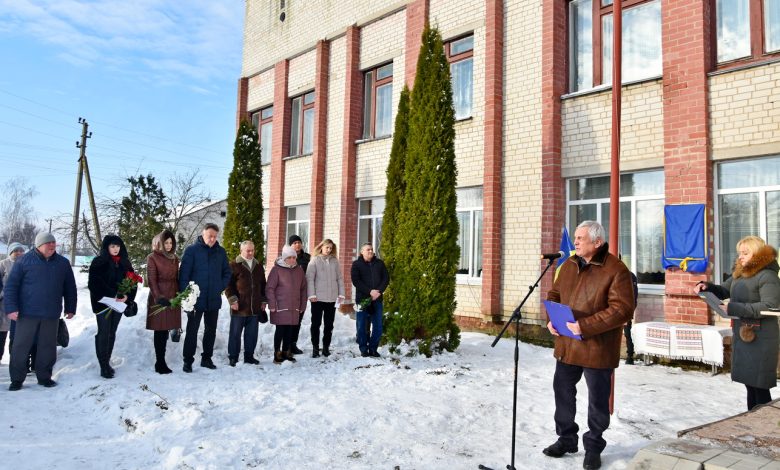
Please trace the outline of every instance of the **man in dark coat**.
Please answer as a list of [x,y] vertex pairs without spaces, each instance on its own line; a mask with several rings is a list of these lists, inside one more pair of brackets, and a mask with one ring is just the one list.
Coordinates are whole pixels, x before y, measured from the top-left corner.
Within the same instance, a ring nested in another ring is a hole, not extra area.
[[257,343],[259,322],[264,323],[268,321],[266,310],[266,279],[263,265],[254,257],[255,251],[254,243],[248,239],[240,243],[240,255],[236,257],[235,261],[230,263],[232,274],[230,282],[225,291],[226,296],[230,304],[231,316],[228,350],[230,366],[236,366],[241,345],[241,336],[242,330],[244,335],[244,362],[250,364],[260,364],[254,356],[254,351]]
[[581,335],[582,340],[560,335],[549,320],[547,326],[555,338],[554,356],[557,360],[553,384],[556,408],[554,416],[558,441],[543,450],[544,455],[557,458],[578,451],[578,426],[575,421],[576,405],[576,386],[584,374],[588,389],[588,431],[582,436],[586,453],[583,466],[586,470],[601,468],[600,455],[607,443],[602,436],[610,422],[609,405],[612,374],[619,364],[623,325],[633,317],[634,298],[631,274],[623,262],[608,252],[605,229],[595,221],[584,221],[575,230],[575,255],[565,261],[547,299],[570,306],[576,320],[566,325],[573,334]]
[[[296,253],[296,262],[303,270],[304,274],[305,274],[311,258],[310,254],[304,251],[303,246],[303,242],[300,236],[293,234],[288,239],[288,245],[294,249]],[[290,351],[294,354],[301,354],[304,352],[297,346],[301,325],[306,310],[300,312],[300,316],[299,321],[295,329],[292,346],[291,346]]]
[[[383,321],[383,308],[382,295],[389,283],[389,274],[383,261],[375,256],[372,244],[365,243],[361,246],[360,255],[353,263],[351,269],[351,280],[356,289],[356,305],[361,306],[356,315],[356,325],[359,348],[363,357],[381,357],[377,350],[382,335]],[[367,326],[369,320],[371,325],[371,334],[369,340]]]
[[35,368],[38,383],[46,387],[56,386],[56,382],[51,379],[53,368],[56,361],[56,346],[60,314],[64,311],[67,319],[71,319],[76,312],[77,294],[74,275],[68,260],[56,253],[56,239],[51,233],[42,232],[37,235],[35,241],[36,248],[23,256],[14,264],[4,291],[4,305],[7,316],[16,323],[16,331],[11,354],[10,371],[11,384],[9,390],[13,391],[21,389],[27,373],[27,357],[36,334],[38,338]]
[[217,369],[212,360],[217,325],[218,313],[222,302],[221,298],[223,290],[227,287],[230,281],[231,273],[225,250],[217,242],[219,227],[212,223],[207,223],[197,241],[186,248],[182,256],[179,275],[179,288],[180,292],[185,290],[191,281],[199,286],[200,292],[195,306],[195,310],[187,313],[187,323],[183,351],[183,372],[192,372],[192,366],[197,345],[197,337],[201,320],[204,319],[205,326],[202,342],[203,351],[200,366],[211,369]]

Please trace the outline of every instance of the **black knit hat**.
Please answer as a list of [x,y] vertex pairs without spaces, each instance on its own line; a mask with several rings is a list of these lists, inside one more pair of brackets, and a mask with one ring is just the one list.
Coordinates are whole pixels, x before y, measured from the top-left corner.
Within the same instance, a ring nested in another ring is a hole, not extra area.
[[296,242],[301,242],[302,244],[302,238],[297,235],[291,235],[288,240],[288,245],[291,245]]

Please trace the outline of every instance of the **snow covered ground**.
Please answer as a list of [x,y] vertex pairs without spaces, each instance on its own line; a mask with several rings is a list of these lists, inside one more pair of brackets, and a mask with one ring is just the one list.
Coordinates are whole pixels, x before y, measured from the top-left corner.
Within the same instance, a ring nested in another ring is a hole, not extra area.
[[[297,363],[272,364],[272,325],[262,325],[256,356],[262,364],[227,366],[228,309],[221,311],[214,359],[218,370],[199,368],[197,358],[192,375],[181,372],[181,343],[169,343],[167,361],[175,373],[163,376],[155,373],[151,332],[145,330],[146,288],[138,294],[139,315],[121,320],[112,363],[117,372],[113,381],[100,378],[92,338],[96,329],[86,290],[86,275],[77,273],[79,300],[78,315],[69,323],[71,346],[60,351],[54,374],[60,386],[45,390],[29,375],[21,392],[6,392],[9,381],[6,354],[0,373],[0,469],[88,468],[115,469],[165,468],[178,469],[256,468],[357,469],[476,469],[479,464],[502,470],[510,461],[514,340],[503,339],[491,349],[492,336],[464,332],[460,348],[454,353],[427,358],[390,357],[384,347],[382,359],[355,357],[354,321],[337,313],[331,358],[300,357]],[[602,457],[606,469],[624,469],[637,450],[654,440],[676,436],[676,431],[729,416],[743,410],[744,388],[723,376],[664,367],[622,366],[617,371],[616,411],[605,437],[609,443]],[[550,349],[520,343],[516,468],[521,469],[581,469],[584,452],[558,459],[546,458],[540,451],[555,440],[552,389],[553,358]],[[586,389],[583,380],[579,389],[578,424],[586,429]],[[310,354],[307,314],[299,343]]]

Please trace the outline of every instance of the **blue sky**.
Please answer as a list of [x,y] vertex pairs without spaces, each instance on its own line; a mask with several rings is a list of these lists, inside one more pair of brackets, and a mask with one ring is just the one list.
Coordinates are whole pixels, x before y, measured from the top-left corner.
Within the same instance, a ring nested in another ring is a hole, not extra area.
[[[34,202],[38,225],[44,227],[45,219],[72,213],[79,150],[74,146],[81,134],[80,116],[88,120],[92,138],[87,141],[87,154],[94,190],[100,196],[117,194],[120,181],[130,175],[151,173],[161,180],[199,168],[206,187],[214,199],[225,198],[234,142],[237,83],[241,69],[244,0],[131,0],[0,0],[0,180],[0,184],[18,176],[26,177],[39,193]],[[82,210],[88,200],[83,189]]]

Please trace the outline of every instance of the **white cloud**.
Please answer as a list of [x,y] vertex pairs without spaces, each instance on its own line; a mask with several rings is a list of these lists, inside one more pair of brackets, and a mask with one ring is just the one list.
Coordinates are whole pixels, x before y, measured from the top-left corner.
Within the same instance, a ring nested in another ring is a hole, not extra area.
[[62,60],[82,66],[90,65],[112,68],[130,75],[153,75],[145,78],[167,81],[175,76],[180,83],[183,78],[207,88],[210,81],[233,80],[240,72],[244,2],[240,0],[217,2],[206,0],[192,0],[185,2],[174,0],[137,0],[130,2],[123,0],[0,0],[0,36],[28,36],[57,49],[56,55]]

